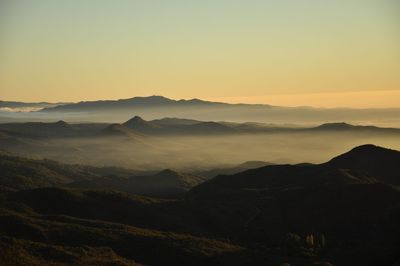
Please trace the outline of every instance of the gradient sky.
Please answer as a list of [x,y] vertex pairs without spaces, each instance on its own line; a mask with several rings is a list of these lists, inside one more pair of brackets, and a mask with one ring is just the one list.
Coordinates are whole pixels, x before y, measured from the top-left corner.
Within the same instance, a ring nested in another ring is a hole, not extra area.
[[0,99],[26,101],[71,101],[127,98],[135,96],[162,95],[173,98],[198,98],[236,102],[254,102],[281,105],[308,105],[330,107],[338,106],[361,107],[400,107],[400,5],[398,0],[290,0],[269,1],[265,0],[204,0],[200,1],[182,0],[67,0],[0,0]]

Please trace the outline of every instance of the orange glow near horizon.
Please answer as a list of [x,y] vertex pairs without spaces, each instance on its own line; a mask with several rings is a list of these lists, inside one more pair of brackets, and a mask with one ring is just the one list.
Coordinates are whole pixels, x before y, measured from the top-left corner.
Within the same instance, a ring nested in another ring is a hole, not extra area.
[[116,1],[87,0],[55,1],[47,0],[27,1],[3,0],[0,5],[0,100],[28,101],[71,102],[90,100],[130,98],[136,96],[161,95],[169,98],[182,99],[198,98],[232,102],[261,103],[286,106],[355,107],[400,107],[400,26],[398,12],[400,5],[391,0],[318,1],[314,0],[268,1],[251,0],[247,1],[215,0],[194,1],[172,0],[167,2],[126,0]]
[[286,95],[273,95],[253,96],[231,97],[225,97],[207,98],[211,101],[218,101],[230,103],[268,104],[278,106],[296,107],[300,106],[304,106],[328,108],[349,108],[347,107],[356,108],[400,108],[400,90],[389,90],[387,91],[378,91],[356,92],[345,92],[323,93],[298,94]]

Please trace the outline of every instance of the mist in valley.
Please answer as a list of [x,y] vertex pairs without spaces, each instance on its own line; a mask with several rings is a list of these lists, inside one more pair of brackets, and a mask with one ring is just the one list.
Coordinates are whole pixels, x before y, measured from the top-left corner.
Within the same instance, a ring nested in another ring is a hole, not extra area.
[[38,158],[46,158],[72,164],[85,164],[97,166],[117,166],[141,170],[159,170],[169,168],[181,171],[192,172],[215,168],[235,166],[247,161],[263,161],[276,164],[315,163],[322,163],[339,154],[351,149],[356,146],[369,143],[393,149],[400,149],[400,134],[371,134],[340,132],[291,132],[289,133],[278,133],[223,135],[176,136],[172,135],[164,136],[140,136],[139,138],[117,137],[53,138],[52,139],[27,141],[22,145],[13,145],[10,150],[20,155]]

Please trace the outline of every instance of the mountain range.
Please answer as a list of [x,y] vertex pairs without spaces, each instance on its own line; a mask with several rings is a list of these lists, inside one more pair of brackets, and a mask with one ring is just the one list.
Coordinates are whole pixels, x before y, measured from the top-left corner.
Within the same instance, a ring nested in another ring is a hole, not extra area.
[[315,132],[319,133],[324,132],[348,132],[380,134],[396,134],[400,133],[400,129],[394,128],[385,128],[373,126],[366,126],[352,125],[344,122],[336,123],[327,123],[314,127],[286,126],[273,125],[260,123],[240,123],[203,121],[175,118],[166,118],[147,121],[138,116],[134,117],[121,124],[116,123],[112,124],[100,123],[80,123],[69,124],[62,120],[50,123],[39,122],[17,123],[10,123],[0,124],[0,132],[4,135],[37,138],[38,137],[83,137],[99,135],[104,136],[130,136],[138,138],[148,135],[201,135],[224,134],[255,133],[288,133]]
[[[400,261],[398,255],[400,231],[398,227],[400,220],[400,177],[397,170],[400,163],[400,152],[373,145],[361,145],[322,164],[269,165],[230,175],[220,175],[206,181],[198,179],[180,179],[186,187],[195,186],[178,199],[160,199],[115,191],[127,189],[103,177],[84,178],[80,186],[80,171],[72,178],[74,172],[66,171],[72,182],[76,182],[73,188],[48,187],[24,190],[3,190],[0,194],[0,245],[4,251],[0,253],[0,260],[5,258],[23,263],[59,263],[64,264],[85,263],[89,265],[100,264],[112,261],[118,265],[148,264],[163,265],[171,263],[183,265],[279,265],[286,263],[297,265],[331,265],[326,260],[336,265],[395,265]],[[14,165],[12,174],[31,176],[33,181],[43,175],[29,174],[22,163]],[[169,169],[151,177],[161,184],[164,178],[175,178],[179,175]],[[134,187],[128,175],[114,180],[127,180]]]
[[[64,103],[52,104],[48,106],[42,105],[42,110],[24,114],[11,114],[3,113],[0,118],[5,121],[21,120],[25,121],[49,119],[64,119],[75,122],[92,121],[112,123],[120,123],[129,119],[130,115],[133,113],[148,119],[159,119],[165,117],[178,117],[206,121],[212,117],[212,121],[226,121],[241,122],[252,121],[268,123],[281,123],[320,124],[325,122],[348,121],[352,123],[372,123],[376,124],[380,123],[384,120],[389,122],[385,125],[399,127],[400,108],[373,109],[332,108],[334,109],[306,107],[287,107],[273,106],[266,104],[233,104],[218,102],[214,102],[197,99],[185,100],[175,100],[160,96],[150,96],[148,97],[135,97],[127,99],[113,100],[87,101],[75,103]],[[14,106],[22,105],[29,106],[29,103],[13,103]],[[36,108],[37,104],[31,106]]]

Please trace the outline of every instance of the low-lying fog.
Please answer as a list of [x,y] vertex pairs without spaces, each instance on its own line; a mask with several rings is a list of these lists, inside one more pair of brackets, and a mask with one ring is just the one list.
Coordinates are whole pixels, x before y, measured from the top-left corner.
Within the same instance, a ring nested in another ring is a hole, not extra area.
[[236,165],[247,161],[258,160],[276,163],[300,163],[304,162],[317,163],[325,162],[335,156],[347,151],[355,146],[369,143],[395,149],[400,149],[400,135],[368,135],[361,133],[349,133],[339,132],[333,133],[319,132],[303,133],[278,133],[235,135],[202,136],[190,137],[185,136],[151,137],[145,136],[139,140],[133,139],[108,137],[96,138],[89,138],[51,139],[44,141],[33,141],[12,150],[19,154],[52,159],[67,163],[87,164],[101,166],[119,166],[136,169],[147,170],[153,170],[171,168],[186,172],[210,168]]

